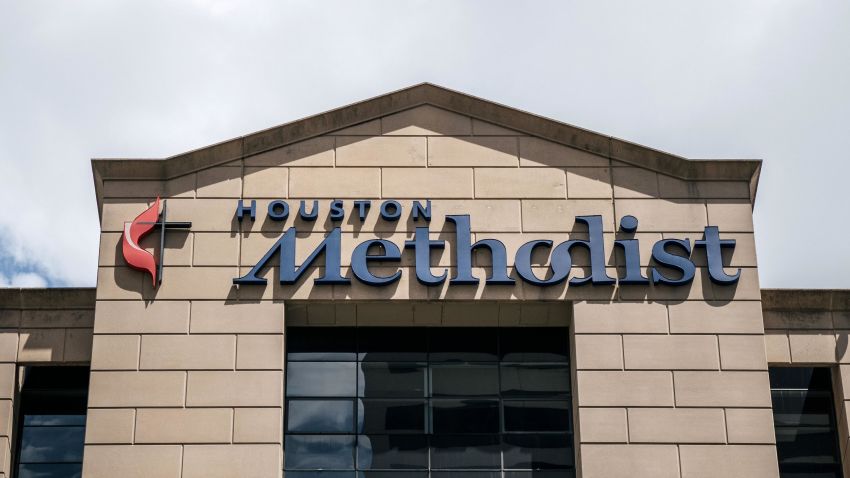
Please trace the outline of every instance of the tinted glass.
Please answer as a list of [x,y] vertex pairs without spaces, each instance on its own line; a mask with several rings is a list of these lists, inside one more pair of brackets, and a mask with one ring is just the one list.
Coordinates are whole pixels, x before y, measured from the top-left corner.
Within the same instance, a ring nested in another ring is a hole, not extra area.
[[426,365],[417,363],[396,363],[370,362],[360,364],[359,391],[359,396],[364,397],[388,398],[393,397],[426,397]]
[[771,368],[770,373],[771,391],[780,475],[783,478],[800,477],[837,478],[841,476],[841,468],[838,456],[838,445],[835,421],[830,370],[826,368]]
[[356,397],[356,382],[357,378],[356,363],[350,362],[292,362],[287,367],[287,382],[286,395],[292,397]]
[[432,393],[433,397],[446,396],[499,396],[499,374],[497,364],[446,364],[431,366]]
[[287,404],[287,431],[299,433],[354,433],[354,400],[289,400]]
[[18,478],[81,478],[81,464],[21,464],[18,473]]
[[[557,478],[574,477],[572,435],[568,334],[565,328],[415,328],[362,327],[358,328],[300,328],[287,336],[285,468],[287,478]],[[292,343],[303,338],[304,344]]]
[[24,427],[21,441],[20,462],[25,463],[70,463],[82,461],[85,427]]

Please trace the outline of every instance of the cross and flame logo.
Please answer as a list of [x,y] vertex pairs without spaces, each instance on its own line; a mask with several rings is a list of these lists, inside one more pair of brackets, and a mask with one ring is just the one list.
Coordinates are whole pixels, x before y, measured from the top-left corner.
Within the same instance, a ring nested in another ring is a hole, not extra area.
[[[122,250],[125,261],[130,266],[139,270],[148,272],[152,278],[152,284],[155,289],[162,281],[164,256],[165,248],[165,235],[167,229],[187,229],[191,228],[191,222],[166,222],[166,202],[157,197],[153,204],[130,222],[125,222],[122,241]],[[140,246],[140,241],[147,235],[156,228],[160,228],[159,255],[158,262],[155,255]],[[160,202],[162,202],[162,208],[160,212]]]

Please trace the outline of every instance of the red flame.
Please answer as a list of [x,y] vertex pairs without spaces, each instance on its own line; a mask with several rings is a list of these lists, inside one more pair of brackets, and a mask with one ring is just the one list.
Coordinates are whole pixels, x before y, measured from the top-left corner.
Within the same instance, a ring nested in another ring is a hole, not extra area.
[[131,222],[125,223],[123,237],[123,256],[128,265],[137,269],[151,273],[153,286],[156,287],[157,275],[156,261],[153,254],[143,249],[139,245],[139,241],[154,228],[159,216],[159,206],[160,198],[158,197],[152,206],[140,214]]

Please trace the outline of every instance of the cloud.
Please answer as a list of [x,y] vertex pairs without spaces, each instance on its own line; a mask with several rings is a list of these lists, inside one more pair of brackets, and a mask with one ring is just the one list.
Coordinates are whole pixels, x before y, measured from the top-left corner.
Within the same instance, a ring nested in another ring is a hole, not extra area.
[[165,157],[427,80],[570,123],[693,158],[758,157],[766,159],[754,219],[763,287],[850,287],[850,277],[834,264],[850,264],[850,250],[840,242],[850,234],[850,224],[841,220],[845,178],[850,176],[850,131],[847,126],[850,35],[848,2],[763,2],[755,0],[686,3],[669,0],[649,2],[539,1],[530,9],[525,2],[489,1],[302,1],[241,3],[223,0],[34,2],[7,2],[0,20],[0,172],[0,248],[59,285],[95,285],[98,253],[98,224],[89,157]]
[[13,275],[10,277],[0,274],[0,288],[43,288],[48,286],[48,280],[36,273],[19,273]]

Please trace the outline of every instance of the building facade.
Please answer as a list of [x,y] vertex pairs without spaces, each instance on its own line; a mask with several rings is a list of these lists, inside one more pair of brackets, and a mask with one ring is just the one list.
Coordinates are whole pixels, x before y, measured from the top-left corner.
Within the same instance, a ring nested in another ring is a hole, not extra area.
[[646,477],[654,478],[844,476],[848,435],[850,295],[847,291],[760,290],[752,214],[761,162],[746,160],[691,161],[428,84],[424,84],[164,160],[102,159],[92,161],[102,230],[96,289],[0,290],[0,441],[4,476],[161,477],[417,478]]

